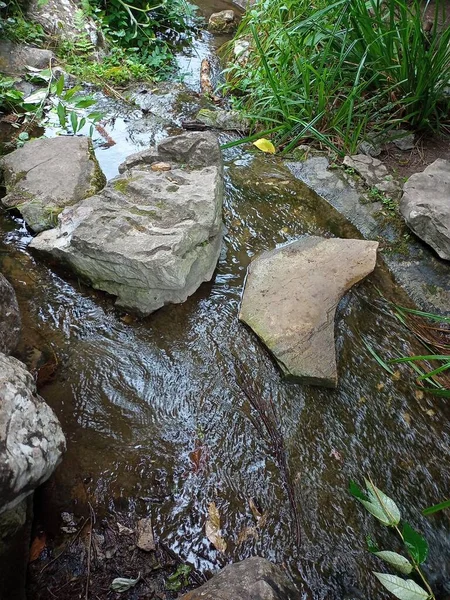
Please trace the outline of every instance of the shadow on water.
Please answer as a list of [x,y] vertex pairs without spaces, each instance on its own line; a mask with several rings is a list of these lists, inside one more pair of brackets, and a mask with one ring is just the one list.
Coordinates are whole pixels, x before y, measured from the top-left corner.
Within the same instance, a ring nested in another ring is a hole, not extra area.
[[[358,236],[351,225],[274,161],[233,153],[226,160],[225,241],[216,276],[183,304],[166,307],[143,321],[118,314],[108,298],[54,272],[28,254],[26,247],[29,237],[21,222],[2,214],[1,270],[15,283],[25,321],[21,353],[31,361],[37,347],[49,355],[55,352],[59,366],[55,376],[40,391],[57,413],[68,440],[68,452],[46,489],[46,516],[50,530],[63,509],[83,515],[88,497],[100,515],[114,514],[151,515],[156,536],[200,570],[210,571],[225,563],[257,554],[286,565],[295,580],[307,582],[314,598],[343,598],[350,588],[359,588],[365,598],[378,595],[370,570],[380,568],[364,549],[367,532],[394,550],[395,545],[368,515],[364,515],[346,491],[350,477],[360,481],[366,473],[401,505],[410,521],[428,536],[432,548],[427,573],[438,583],[449,579],[448,565],[441,559],[450,552],[444,517],[421,519],[418,510],[443,498],[448,488],[448,435],[445,400],[419,397],[409,375],[391,377],[381,370],[362,343],[362,336],[386,357],[400,345],[406,353],[417,347],[414,340],[397,323],[383,314],[376,287],[390,298],[405,303],[380,262],[374,274],[347,294],[338,307],[336,330],[340,383],[338,391],[283,383],[272,360],[253,334],[236,319],[247,265],[254,254],[305,234]],[[273,401],[286,452],[301,528],[301,546],[297,547],[291,507],[281,469],[267,441],[253,425],[258,416],[242,392],[240,381],[243,369],[250,373],[261,398]],[[228,549],[222,556],[208,542],[203,531],[210,501],[218,505]],[[248,503],[251,497],[268,516],[264,527],[257,528]]]

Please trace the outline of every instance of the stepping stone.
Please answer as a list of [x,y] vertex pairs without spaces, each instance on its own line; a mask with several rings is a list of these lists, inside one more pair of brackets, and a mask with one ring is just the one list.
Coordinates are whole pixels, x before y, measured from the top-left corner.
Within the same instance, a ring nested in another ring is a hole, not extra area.
[[249,267],[240,312],[239,319],[252,329],[271,352],[286,378],[311,384],[335,388],[338,382],[334,340],[334,319],[337,306],[344,293],[375,269],[378,242],[349,239],[328,239],[310,236],[264,253],[251,262]]

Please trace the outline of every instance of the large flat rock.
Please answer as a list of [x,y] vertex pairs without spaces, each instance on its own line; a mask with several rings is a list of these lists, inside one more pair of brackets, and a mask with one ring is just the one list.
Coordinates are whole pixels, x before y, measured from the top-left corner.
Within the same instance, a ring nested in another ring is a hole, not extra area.
[[36,392],[35,382],[23,363],[12,357],[8,357],[0,352],[0,513],[10,510],[19,505],[25,497],[50,476],[60,460],[65,448],[65,438],[57,418],[52,410]]
[[450,161],[442,159],[437,159],[422,172],[413,174],[405,183],[403,189],[403,194],[400,204],[400,211],[409,226],[415,234],[432,247],[441,258],[450,260]]
[[334,321],[337,304],[347,290],[370,273],[375,267],[378,242],[348,239],[328,239],[310,236],[264,253],[251,262],[249,267],[239,316],[240,320],[249,325],[272,353],[286,377],[312,384],[333,387],[337,386],[337,371],[334,338]]
[[252,557],[227,566],[202,586],[182,596],[181,600],[299,600],[302,596],[280,567],[261,557]]
[[211,279],[220,253],[222,237],[223,164],[217,138],[210,133],[189,133],[165,139],[158,147],[131,155],[120,168],[122,175],[110,181],[102,192],[63,211],[54,230],[43,232],[32,241],[31,247],[49,254],[67,263],[95,287],[117,297],[116,305],[147,315],[166,304],[184,302],[203,282]]
[[3,173],[7,194],[0,200],[5,207],[18,209],[29,227],[38,232],[55,226],[58,214],[67,206],[74,204],[102,189],[106,181],[93,152],[91,141],[88,137],[70,136],[62,136],[50,139],[38,139],[28,143],[2,158],[0,164]]

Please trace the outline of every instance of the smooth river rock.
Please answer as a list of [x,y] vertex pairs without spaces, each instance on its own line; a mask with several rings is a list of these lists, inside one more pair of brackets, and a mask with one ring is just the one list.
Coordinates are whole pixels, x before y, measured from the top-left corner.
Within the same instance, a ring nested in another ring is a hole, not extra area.
[[253,557],[227,566],[200,587],[182,596],[180,600],[301,600],[301,595],[297,589],[284,573],[281,568],[265,559],[260,557]]
[[450,260],[450,161],[442,159],[437,159],[422,172],[413,174],[406,182],[403,187],[403,194],[400,204],[400,211],[406,222],[415,234],[432,247],[442,259]]
[[38,232],[55,226],[58,214],[66,207],[96,193],[105,185],[106,181],[93,152],[92,144],[89,138],[76,136],[60,136],[55,138],[34,140],[0,159],[0,169],[3,173],[7,194],[0,200],[5,207],[18,209],[29,227]]
[[[217,139],[212,133],[191,133],[168,138],[154,148],[130,156],[119,168],[122,175],[111,180],[102,192],[67,209],[58,218],[58,225],[54,230],[43,232],[32,241],[31,247],[49,254],[67,263],[95,287],[117,297],[117,305],[144,315],[149,314],[166,304],[184,302],[202,283],[212,278],[221,249],[222,237],[223,163]],[[170,170],[152,170],[152,165],[163,162],[171,166]]]
[[375,188],[379,191],[388,194],[395,194],[399,192],[399,185],[389,173],[385,165],[378,159],[371,155],[362,154],[345,156],[343,163],[346,167],[353,169],[360,175],[368,187]]
[[239,319],[249,325],[272,353],[285,376],[290,379],[303,381],[310,384],[336,387],[338,379],[334,343],[334,323],[336,308],[344,293],[356,283],[373,271],[376,261],[378,242],[351,239],[325,238],[310,236],[264,253],[252,261],[248,269],[246,283],[241,305]]
[[15,350],[19,340],[21,325],[21,319],[16,295],[14,289],[4,276],[0,273],[0,352],[7,354],[11,354]]
[[48,479],[60,460],[65,448],[65,438],[57,418],[52,410],[36,392],[35,381],[22,362],[16,359],[0,353],[0,514],[15,508],[39,485]]

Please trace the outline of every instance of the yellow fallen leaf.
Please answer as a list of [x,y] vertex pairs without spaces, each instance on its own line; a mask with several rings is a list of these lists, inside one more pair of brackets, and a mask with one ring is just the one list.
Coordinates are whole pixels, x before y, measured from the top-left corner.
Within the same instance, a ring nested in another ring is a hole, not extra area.
[[220,533],[220,515],[217,507],[214,502],[211,502],[208,507],[208,518],[205,525],[205,532],[208,539],[215,547],[215,548],[221,552],[226,552],[227,545],[224,539]]
[[271,141],[264,138],[261,138],[252,143],[257,147],[257,148],[263,152],[273,154],[275,154],[276,151],[274,146],[272,142]]

